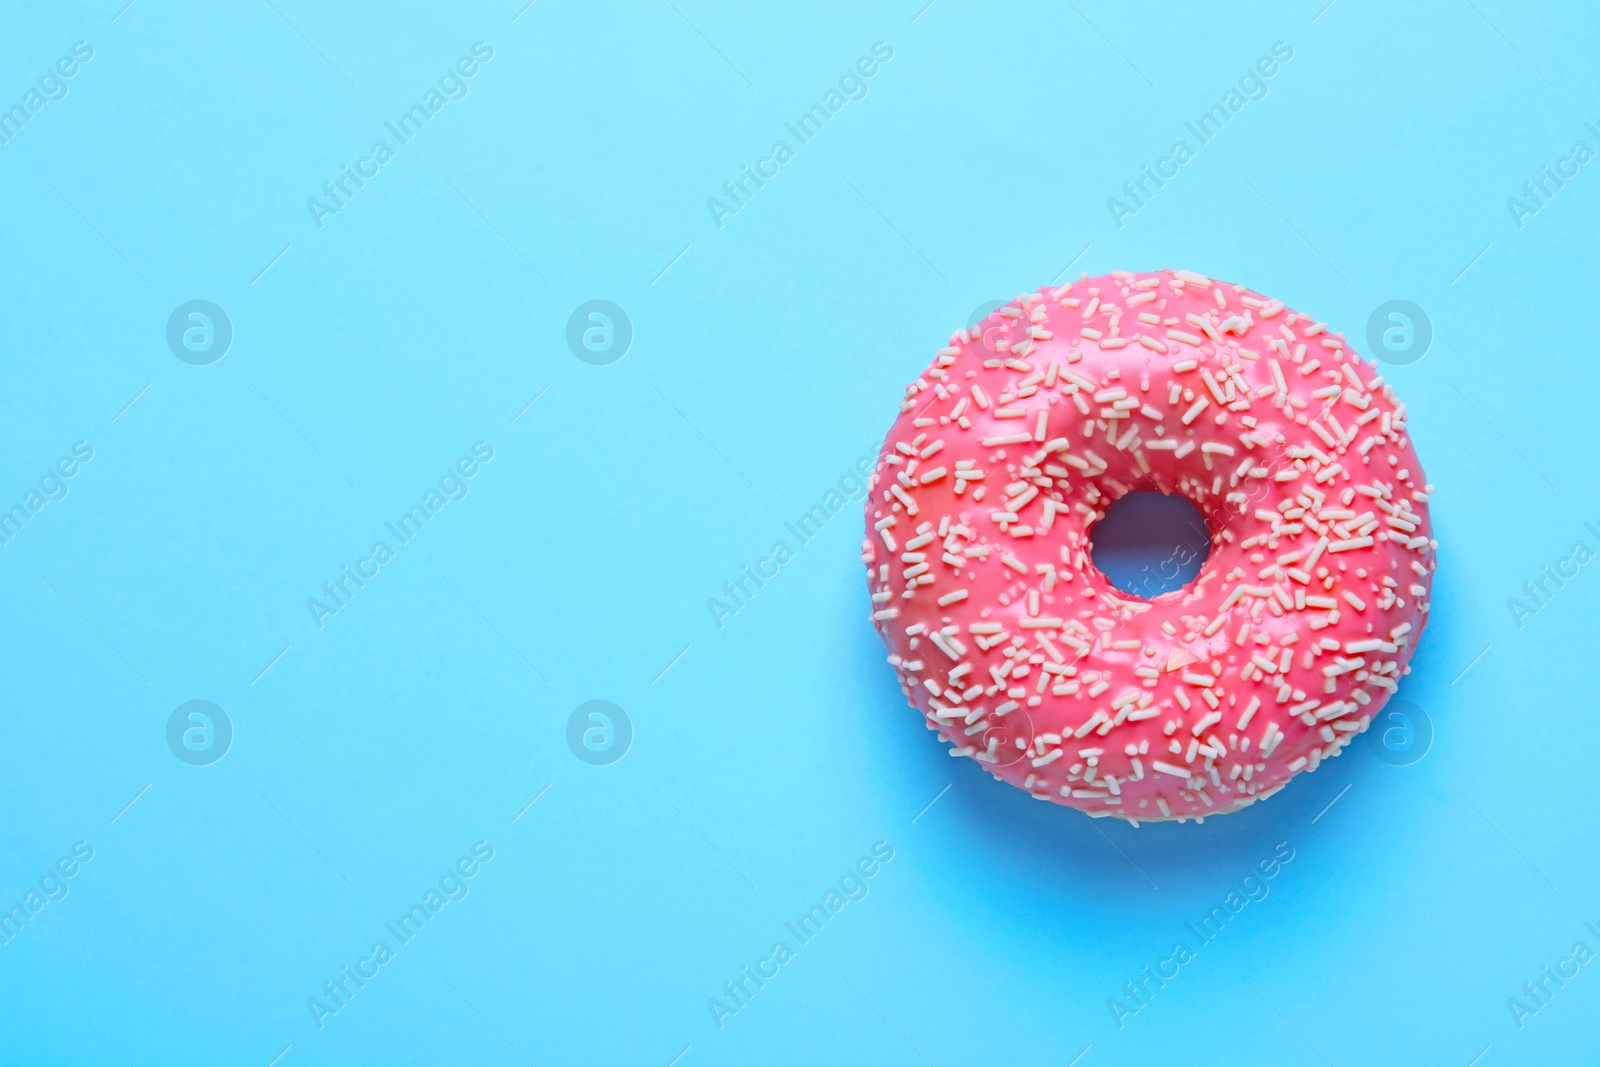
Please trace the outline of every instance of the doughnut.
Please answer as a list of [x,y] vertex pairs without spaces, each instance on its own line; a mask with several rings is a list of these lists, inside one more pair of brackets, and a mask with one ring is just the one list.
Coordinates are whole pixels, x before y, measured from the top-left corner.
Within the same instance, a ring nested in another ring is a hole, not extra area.
[[[1185,270],[1093,276],[1022,295],[969,329],[958,330],[907,390],[869,480],[863,548],[874,622],[905,695],[950,748],[1039,799],[1137,823],[1231,813],[1276,793],[1294,776],[1340,753],[1394,694],[1427,619],[1437,549],[1427,509],[1431,491],[1409,438],[1406,407],[1338,331],[1248,289]],[[1184,588],[1147,599],[1117,589],[1090,560],[1095,525],[1118,498],[1134,490],[1182,495],[1204,515],[1211,547],[1197,577]]]

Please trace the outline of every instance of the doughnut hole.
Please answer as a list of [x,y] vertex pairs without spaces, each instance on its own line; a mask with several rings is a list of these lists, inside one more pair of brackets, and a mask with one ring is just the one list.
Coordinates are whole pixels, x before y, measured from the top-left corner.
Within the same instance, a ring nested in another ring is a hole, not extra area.
[[1184,588],[1196,579],[1212,548],[1205,515],[1186,497],[1154,491],[1131,491],[1111,503],[1103,518],[1089,530],[1092,562],[1110,584],[1123,593],[1146,601]]

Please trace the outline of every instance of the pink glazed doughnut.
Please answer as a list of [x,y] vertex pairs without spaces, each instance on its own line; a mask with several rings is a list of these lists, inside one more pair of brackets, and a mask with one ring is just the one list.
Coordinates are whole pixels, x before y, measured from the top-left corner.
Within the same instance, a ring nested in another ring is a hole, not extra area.
[[[959,330],[908,390],[869,483],[864,551],[877,626],[905,693],[951,748],[1036,798],[1135,822],[1225,814],[1267,797],[1341,751],[1393,694],[1426,621],[1436,553],[1427,506],[1430,492],[1407,432],[1406,408],[1338,332],[1247,289],[1185,271],[1112,274],[1023,295],[971,330]],[[1092,530],[1113,501],[1136,488],[1184,495],[1206,516],[1212,547],[1196,581],[1149,601],[1117,590],[1089,559]]]

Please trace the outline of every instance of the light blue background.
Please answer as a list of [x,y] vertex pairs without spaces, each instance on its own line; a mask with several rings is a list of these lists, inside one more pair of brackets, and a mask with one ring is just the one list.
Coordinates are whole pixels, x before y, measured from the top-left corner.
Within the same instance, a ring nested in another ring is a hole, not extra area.
[[[1600,571],[1588,566],[1519,630],[1505,602],[1600,522],[1594,455],[1600,161],[1590,163],[1519,230],[1504,202],[1600,123],[1600,19],[1588,5],[1478,0],[1205,5],[820,3],[777,9],[686,0],[330,6],[292,0],[226,5],[115,1],[9,7],[0,28],[0,100],[9,105],[79,39],[96,55],[0,153],[0,502],[9,507],[79,439],[95,456],[0,554],[4,742],[0,800],[0,902],[10,904],[79,839],[96,855],[0,954],[0,1062],[23,1064],[825,1064],[1555,1064],[1593,1063],[1600,1026],[1600,963],[1590,964],[1519,1031],[1506,1002],[1600,921],[1593,657]],[[1441,561],[1430,624],[1402,690],[1436,729],[1425,759],[1395,768],[1360,745],[1264,805],[1203,825],[1130,827],[1035,802],[945,753],[904,704],[865,615],[854,503],[719,630],[705,604],[881,440],[903,387],[971,308],[1057,279],[1071,271],[1185,267],[1251,285],[1358,338],[1383,300],[1414,300],[1434,322],[1433,349],[1416,365],[1390,369],[1432,482]],[[895,57],[740,213],[716,228],[705,203],[880,39]],[[495,859],[322,1030],[305,1005],[479,839]],[[480,38],[495,58],[321,230],[305,204]],[[705,1005],[879,840],[895,858],[722,1030]],[[1120,230],[1104,204],[1281,39],[1295,58]],[[320,631],[305,605],[480,439],[495,458]],[[1255,902],[1121,1030],[1108,1004],[1281,841],[1296,854]],[[620,363],[591,367],[566,348],[567,315],[596,297],[626,308],[636,336]],[[198,297],[227,309],[236,337],[220,363],[190,367],[163,340],[171,310]],[[166,718],[191,698],[225,707],[236,736],[221,762],[193,768],[167,750]],[[596,697],[625,708],[636,736],[620,763],[590,767],[566,746],[568,714]]]

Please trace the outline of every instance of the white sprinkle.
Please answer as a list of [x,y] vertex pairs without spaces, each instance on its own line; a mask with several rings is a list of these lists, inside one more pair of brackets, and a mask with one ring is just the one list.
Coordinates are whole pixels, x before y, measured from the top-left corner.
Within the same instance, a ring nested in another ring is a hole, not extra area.
[[1185,426],[1191,424],[1198,415],[1211,403],[1207,397],[1201,396],[1194,403],[1184,414],[1180,419]]
[[1073,737],[1077,738],[1081,738],[1085,736],[1098,725],[1109,721],[1103,711],[1096,711],[1091,718],[1076,729],[1073,733]]
[[1331,553],[1337,553],[1374,545],[1374,539],[1370,536],[1363,536],[1336,541],[1329,543],[1326,549]]

